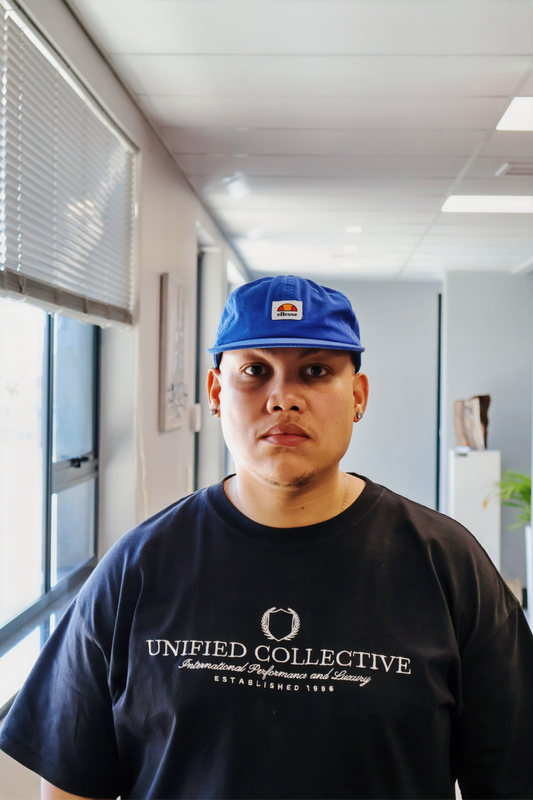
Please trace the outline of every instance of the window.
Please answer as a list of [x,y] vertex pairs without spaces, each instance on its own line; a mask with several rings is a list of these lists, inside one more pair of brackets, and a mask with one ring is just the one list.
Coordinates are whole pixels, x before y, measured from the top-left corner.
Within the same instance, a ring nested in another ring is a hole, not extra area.
[[99,328],[58,314],[52,315],[32,305],[0,297],[0,642],[12,635],[13,631],[66,588],[72,578],[95,563],[98,484],[97,431]]
[[100,325],[132,325],[136,149],[44,37],[10,0],[0,0],[0,15],[2,21],[0,103],[0,718],[9,700],[20,685],[75,588],[95,564],[98,509],[98,376]]
[[135,150],[30,22],[6,0],[0,0],[0,14],[3,18],[0,121],[0,290],[28,296],[60,308],[67,308],[81,316],[131,324],[135,168]]

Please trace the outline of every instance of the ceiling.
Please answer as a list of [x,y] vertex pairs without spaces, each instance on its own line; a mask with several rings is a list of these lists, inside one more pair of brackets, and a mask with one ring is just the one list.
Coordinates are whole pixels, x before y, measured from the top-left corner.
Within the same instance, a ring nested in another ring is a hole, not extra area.
[[[448,270],[483,270],[528,271],[533,268],[533,214],[442,213],[441,208],[448,195],[533,195],[533,176],[496,174],[505,163],[520,162],[525,173],[533,169],[533,133],[494,130],[514,96],[533,96],[533,0],[68,0],[70,5],[156,127],[188,178],[251,270],[366,279],[438,279]],[[349,226],[362,227],[362,233],[347,233]],[[236,186],[242,196],[232,196]]]

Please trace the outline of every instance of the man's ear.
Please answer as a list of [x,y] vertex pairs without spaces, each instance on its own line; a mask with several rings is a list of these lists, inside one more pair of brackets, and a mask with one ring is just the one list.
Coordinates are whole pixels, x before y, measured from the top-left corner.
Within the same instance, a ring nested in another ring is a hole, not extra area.
[[221,384],[220,382],[221,370],[214,367],[209,370],[207,377],[207,390],[209,402],[211,408],[220,409],[220,400]]
[[367,376],[363,373],[357,373],[353,375],[353,387],[354,409],[354,421],[358,420],[357,413],[364,414],[368,402],[369,384]]

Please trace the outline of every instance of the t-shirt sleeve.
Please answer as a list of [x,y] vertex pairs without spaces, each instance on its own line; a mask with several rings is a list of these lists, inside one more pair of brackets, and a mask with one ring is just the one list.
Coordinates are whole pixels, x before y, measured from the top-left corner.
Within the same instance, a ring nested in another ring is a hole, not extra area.
[[94,798],[116,797],[120,792],[118,753],[114,730],[107,658],[102,648],[87,631],[75,602],[66,613],[44,648],[27,681],[18,696],[0,732],[0,747],[9,755],[54,785],[69,793]]
[[478,650],[464,655],[461,661],[461,676],[463,709],[457,721],[453,753],[459,784],[464,798],[533,798],[533,638],[521,609],[517,605],[491,639]]

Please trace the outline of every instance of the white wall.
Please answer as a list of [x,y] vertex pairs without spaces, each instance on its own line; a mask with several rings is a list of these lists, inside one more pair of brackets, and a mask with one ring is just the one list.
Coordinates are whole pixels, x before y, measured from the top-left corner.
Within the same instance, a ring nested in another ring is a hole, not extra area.
[[[453,424],[453,402],[458,399],[465,399],[478,394],[490,394],[488,447],[502,452],[502,469],[511,469],[530,474],[531,467],[533,319],[532,284],[533,275],[514,276],[508,273],[480,272],[450,272],[445,279],[443,318],[442,466],[443,510],[447,512],[447,452],[456,446]],[[502,573],[505,579],[517,577],[525,584],[525,550],[523,528],[508,532],[508,527],[514,520],[512,509],[502,508]]]
[[222,265],[222,253],[214,248],[209,248],[202,256],[202,300],[200,356],[200,400],[202,415],[202,423],[199,442],[199,461],[198,484],[200,489],[219,480],[224,470],[225,447],[221,431],[220,418],[211,416],[206,387],[206,378],[208,371],[213,365],[213,356],[206,353],[206,349],[214,344],[216,332],[226,298],[228,287],[225,260]]
[[436,489],[437,323],[438,295],[441,283],[411,282],[338,282],[326,279],[320,282],[344,292],[350,299],[360,323],[362,344],[367,348],[362,358],[362,371],[368,375],[370,386],[369,404],[364,419],[355,425],[351,445],[342,463],[343,468],[361,473],[399,493],[430,507],[435,507]]

